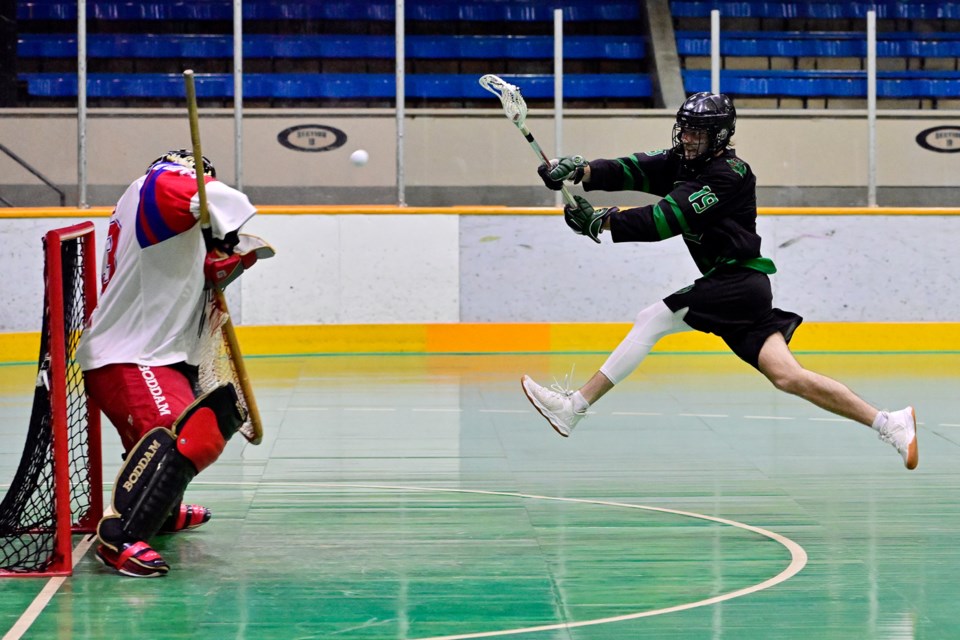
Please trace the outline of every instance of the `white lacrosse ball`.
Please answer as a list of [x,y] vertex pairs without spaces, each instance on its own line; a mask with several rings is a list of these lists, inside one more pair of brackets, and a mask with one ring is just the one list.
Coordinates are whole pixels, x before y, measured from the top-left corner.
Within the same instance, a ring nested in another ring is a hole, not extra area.
[[369,155],[367,151],[362,149],[358,149],[353,152],[350,156],[350,161],[356,166],[361,167],[366,165],[369,159]]

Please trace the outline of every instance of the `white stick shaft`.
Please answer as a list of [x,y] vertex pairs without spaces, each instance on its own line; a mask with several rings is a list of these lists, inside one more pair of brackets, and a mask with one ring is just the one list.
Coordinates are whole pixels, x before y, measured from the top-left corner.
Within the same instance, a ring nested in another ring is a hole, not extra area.
[[[522,123],[517,126],[527,140],[534,152],[544,165],[550,166],[550,160],[543,151],[525,124]],[[564,184],[561,188],[561,195],[566,203],[573,206],[577,206],[576,202]]]
[[[524,136],[542,164],[549,166],[550,161],[525,124],[526,107],[519,93],[519,89],[496,76],[489,74],[481,78],[480,83],[483,88],[498,96],[503,106],[505,115],[511,120]],[[561,196],[568,205],[577,206],[576,202],[565,186],[561,185]]]

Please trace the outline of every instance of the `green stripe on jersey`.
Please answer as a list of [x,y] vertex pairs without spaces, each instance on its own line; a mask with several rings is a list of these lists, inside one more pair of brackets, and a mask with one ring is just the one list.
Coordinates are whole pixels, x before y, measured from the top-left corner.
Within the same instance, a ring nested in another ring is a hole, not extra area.
[[658,203],[653,206],[653,217],[657,231],[661,240],[667,239],[675,235],[670,228],[665,215]]
[[670,205],[672,211],[680,227],[684,233],[692,233],[685,219],[684,213],[674,199],[669,195],[664,198]]
[[629,164],[619,159],[617,160],[621,165],[624,171],[625,178],[623,188],[625,190],[637,190],[635,176],[640,177],[640,184],[638,190],[649,193],[649,180],[647,176],[640,166],[636,155],[629,157]]

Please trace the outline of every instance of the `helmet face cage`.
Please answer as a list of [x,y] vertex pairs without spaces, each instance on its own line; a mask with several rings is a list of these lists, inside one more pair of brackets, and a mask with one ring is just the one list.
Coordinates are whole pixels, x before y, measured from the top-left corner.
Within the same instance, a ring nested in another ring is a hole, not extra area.
[[[147,172],[159,163],[174,163],[188,168],[192,170],[196,170],[195,162],[192,151],[186,149],[170,150],[149,164]],[[206,176],[216,177],[216,170],[213,164],[206,156],[202,156],[203,172]]]
[[[722,150],[728,145],[735,131],[736,115],[732,100],[725,95],[703,92],[692,95],[686,100],[677,113],[676,122],[673,128],[672,142],[675,152],[688,164],[700,162]],[[683,147],[682,134],[686,131],[706,133],[705,139],[694,158],[687,158]]]

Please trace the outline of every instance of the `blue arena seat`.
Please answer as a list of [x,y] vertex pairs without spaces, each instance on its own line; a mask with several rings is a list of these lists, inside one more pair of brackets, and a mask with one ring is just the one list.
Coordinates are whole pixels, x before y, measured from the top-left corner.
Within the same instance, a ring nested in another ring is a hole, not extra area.
[[[721,87],[723,91],[737,95],[752,96],[811,97],[866,97],[867,88],[866,71],[826,70],[723,70],[721,74]],[[960,97],[960,71],[890,71],[877,73],[877,95],[881,98],[915,98],[939,99]],[[711,83],[710,70],[687,70],[682,73],[686,92],[710,91]]]
[[[392,59],[395,55],[395,42],[393,36],[362,35],[295,35],[249,34],[244,36],[244,56],[250,58],[337,58]],[[231,35],[145,34],[93,34],[88,36],[88,55],[92,58],[232,58],[233,42]],[[409,36],[406,41],[406,56],[415,59],[550,59],[553,55],[553,36],[472,36]],[[565,39],[565,59],[617,59],[640,60],[646,55],[644,38],[637,36],[602,37],[598,36],[574,36]],[[72,34],[20,34],[18,38],[18,56],[22,58],[74,58],[77,54],[76,36]]]
[[[726,56],[832,57],[866,57],[866,34],[861,32],[730,31],[721,33],[720,54]],[[878,57],[960,57],[960,33],[950,32],[930,33],[884,32],[877,35],[877,53]],[[686,56],[710,56],[710,33],[703,31],[676,31],[678,54]]]
[[[503,0],[464,0],[460,2],[445,0],[408,0],[406,7],[406,20],[439,21],[552,21],[554,8],[563,9],[565,21],[607,21],[636,20],[640,18],[639,3],[632,1],[596,2],[592,0],[534,0],[526,2],[507,2]],[[322,2],[271,0],[246,0],[243,5],[244,18],[250,20],[342,20],[394,21],[395,3],[391,0],[326,0]],[[137,20],[228,21],[232,19],[232,0],[149,0],[144,2],[108,0],[91,0],[87,5],[89,18],[99,20]],[[17,20],[77,20],[77,3],[72,0],[31,0],[17,3]]]
[[[72,35],[60,34],[18,34],[17,55],[21,58],[71,58],[77,55],[76,37]],[[88,50],[93,57],[92,44],[88,38]]]
[[[244,97],[251,98],[351,99],[392,98],[395,94],[395,78],[393,74],[290,74],[246,74],[244,78]],[[181,74],[120,74],[92,73],[88,76],[88,97],[96,98],[184,98],[184,86]],[[652,83],[648,76],[640,74],[571,74],[564,77],[564,97],[570,99],[645,98],[652,96]],[[406,77],[406,95],[411,98],[440,99],[487,99],[490,95],[479,86],[476,75],[450,74],[415,74]],[[29,95],[47,97],[72,97],[77,95],[77,74],[49,73],[28,73],[18,75],[19,80],[26,81]],[[227,98],[233,96],[233,80],[231,74],[197,74],[195,78],[198,98]],[[520,85],[526,98],[553,98],[553,75],[505,75],[505,79]]]
[[[422,59],[550,59],[553,55],[553,36],[503,36],[469,35],[465,36],[409,36],[406,41],[406,53],[408,57]],[[573,36],[564,38],[564,57],[570,59],[642,59],[646,56],[645,38],[638,36]],[[392,49],[394,40],[390,37],[389,42]],[[392,52],[388,57],[394,57]]]
[[322,2],[256,1],[248,1],[244,5],[244,18],[252,20],[294,20],[393,21],[395,13],[395,1],[373,0],[365,2],[331,0]]
[[907,2],[900,0],[826,0],[816,0],[808,2],[769,2],[756,0],[752,1],[670,0],[671,15],[679,18],[708,17],[712,9],[717,9],[722,17],[757,18],[811,18],[822,19],[865,18],[868,11],[875,10],[879,19],[960,19],[960,3],[931,0],[915,0]]

